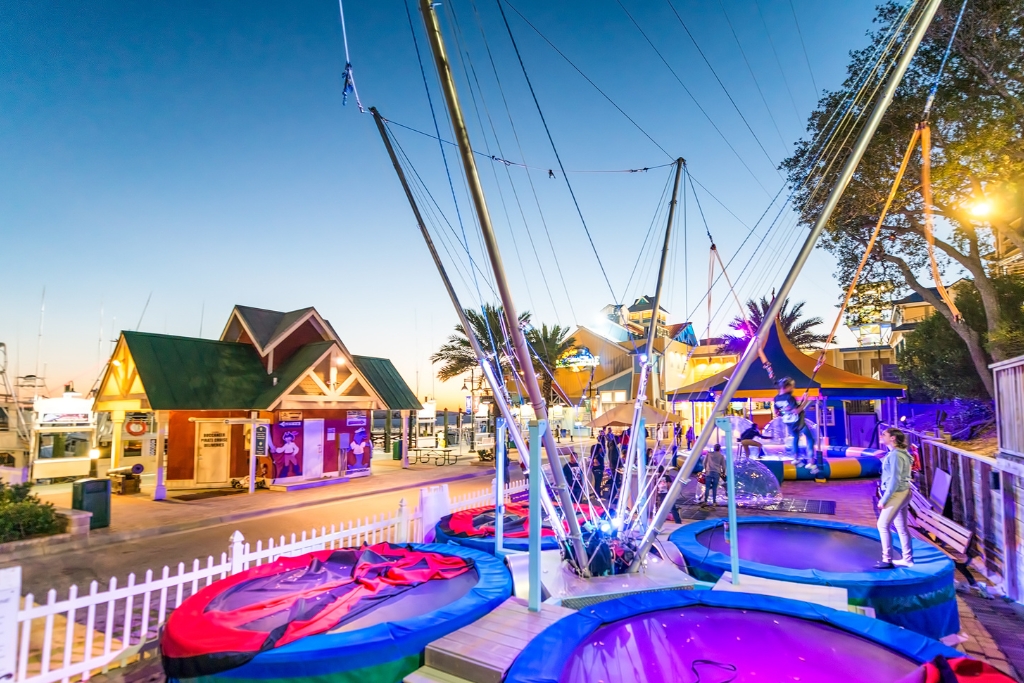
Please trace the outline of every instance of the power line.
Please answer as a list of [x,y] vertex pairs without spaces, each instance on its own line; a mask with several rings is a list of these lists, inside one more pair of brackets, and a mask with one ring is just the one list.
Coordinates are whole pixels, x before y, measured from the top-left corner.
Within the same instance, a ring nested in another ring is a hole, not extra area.
[[754,0],[757,12],[768,37],[769,43],[776,62],[781,74],[795,114],[799,122],[800,116],[799,111],[791,88],[788,81],[769,29],[759,4],[758,0]]
[[806,46],[795,8],[793,4],[792,0],[789,0],[789,5],[793,16],[801,46],[805,60],[815,93],[815,99],[819,96],[820,91],[818,90],[809,58]]
[[499,10],[502,4],[506,5],[511,9],[559,55],[608,101],[618,111],[668,157],[674,161],[675,157],[671,154],[613,100],[560,50],[531,22],[513,5],[506,0],[498,0]]
[[[702,58],[725,93],[730,102],[768,160],[774,167],[775,163],[772,159],[735,101],[731,94],[690,31],[672,2],[672,0],[666,0],[673,13]],[[781,172],[776,168],[776,172],[781,176]]]
[[661,60],[686,93],[744,167],[762,190],[770,196],[770,194],[725,135],[696,98],[661,52],[655,45],[630,12],[625,7],[620,0],[616,0],[617,3]]

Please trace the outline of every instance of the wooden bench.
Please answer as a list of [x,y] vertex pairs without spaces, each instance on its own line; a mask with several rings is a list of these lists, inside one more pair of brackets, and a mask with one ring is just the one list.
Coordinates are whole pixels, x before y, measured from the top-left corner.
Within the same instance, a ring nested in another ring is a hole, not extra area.
[[916,487],[911,486],[910,525],[920,531],[959,566],[963,569],[970,560],[969,552],[974,536],[973,532],[941,514],[941,511],[937,511],[932,503],[919,492]]

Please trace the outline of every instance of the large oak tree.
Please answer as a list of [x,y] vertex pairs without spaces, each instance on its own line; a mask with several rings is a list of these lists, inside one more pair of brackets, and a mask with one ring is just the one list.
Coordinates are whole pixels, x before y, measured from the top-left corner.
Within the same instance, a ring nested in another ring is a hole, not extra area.
[[[974,283],[984,310],[985,327],[979,330],[955,320],[952,311],[930,288],[930,266],[925,241],[920,152],[914,154],[861,281],[896,284],[896,295],[913,289],[949,321],[966,346],[972,363],[988,393],[993,392],[988,362],[1005,358],[1010,351],[1001,341],[1007,338],[1008,315],[993,278],[998,275],[996,263],[1007,247],[1024,251],[1024,37],[1024,6],[1020,0],[969,0],[931,112],[933,211],[936,217],[936,247],[947,284],[965,272]],[[840,284],[849,285],[916,125],[921,120],[927,97],[953,30],[960,2],[944,2],[860,166],[826,229],[821,245],[838,258]],[[795,188],[804,224],[813,224],[842,163],[828,165],[811,139],[832,125],[828,115],[841,107],[858,82],[857,78],[902,12],[893,2],[880,6],[868,48],[852,52],[844,88],[825,93],[808,123],[809,136],[783,164]],[[856,137],[856,129],[837,140],[840,161],[845,158]],[[984,200],[990,203],[993,211],[981,217],[972,210]]]

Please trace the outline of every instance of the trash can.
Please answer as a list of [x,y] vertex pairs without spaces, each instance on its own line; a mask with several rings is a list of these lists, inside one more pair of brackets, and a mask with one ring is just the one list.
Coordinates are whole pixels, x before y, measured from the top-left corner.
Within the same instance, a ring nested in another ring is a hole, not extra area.
[[392,443],[393,460],[402,460],[402,444],[400,440]]
[[111,480],[90,478],[74,481],[73,486],[72,509],[91,512],[90,529],[104,528],[110,526],[111,490]]
[[446,438],[446,442],[448,447],[454,446],[459,444],[459,434],[458,430],[454,429],[450,429],[447,433]]

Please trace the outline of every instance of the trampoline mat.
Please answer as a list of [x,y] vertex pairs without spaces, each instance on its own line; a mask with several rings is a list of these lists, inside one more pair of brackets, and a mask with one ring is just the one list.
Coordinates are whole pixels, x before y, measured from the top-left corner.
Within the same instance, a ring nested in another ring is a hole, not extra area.
[[[881,557],[881,546],[879,541],[844,530],[780,522],[745,524],[741,522],[738,526],[739,559],[796,570],[816,570],[825,572],[848,573],[876,571],[873,566]],[[723,527],[717,526],[696,535],[698,542],[716,552],[730,554],[730,548]],[[894,558],[902,557],[898,551],[894,551]]]
[[601,627],[578,645],[562,671],[559,683],[663,683],[667,681],[697,681],[715,683],[720,681],[753,682],[799,681],[803,683],[821,683],[842,680],[846,683],[884,683],[896,681],[919,666],[910,659],[868,640],[822,623],[774,613],[749,610],[696,606],[642,614]]

